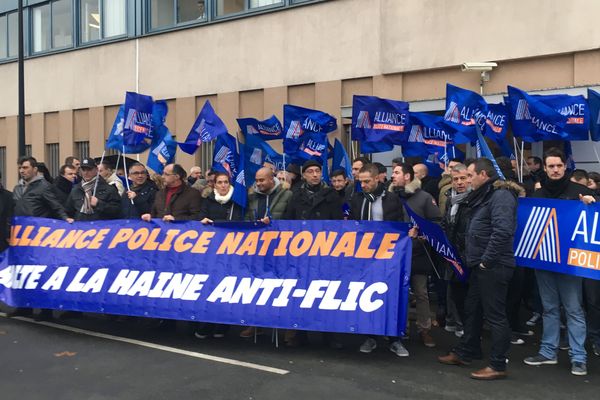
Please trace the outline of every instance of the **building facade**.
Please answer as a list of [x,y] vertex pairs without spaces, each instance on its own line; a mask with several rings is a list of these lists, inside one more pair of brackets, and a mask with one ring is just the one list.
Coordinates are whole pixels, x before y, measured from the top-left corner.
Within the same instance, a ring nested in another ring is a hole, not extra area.
[[[409,101],[416,112],[442,110],[446,82],[477,91],[482,83],[479,73],[461,71],[460,64],[471,61],[497,62],[482,90],[489,99],[500,99],[508,84],[530,91],[555,90],[562,93],[582,93],[600,83],[600,30],[595,28],[600,2],[589,0],[503,0],[79,0],[24,0],[26,123],[27,152],[49,165],[54,172],[66,156],[100,156],[125,91],[131,90],[169,101],[168,126],[180,141],[185,138],[205,100],[209,99],[232,133],[237,131],[236,117],[266,118],[275,113],[282,120],[282,105],[287,103],[319,109],[338,117],[339,130],[332,134],[348,145],[347,114],[355,93]],[[18,111],[16,45],[16,0],[2,0],[0,7],[0,102],[0,168],[7,188],[17,183],[17,115]],[[178,152],[177,161],[187,167],[210,164],[210,147],[192,156]],[[595,162],[587,152],[580,161]]]

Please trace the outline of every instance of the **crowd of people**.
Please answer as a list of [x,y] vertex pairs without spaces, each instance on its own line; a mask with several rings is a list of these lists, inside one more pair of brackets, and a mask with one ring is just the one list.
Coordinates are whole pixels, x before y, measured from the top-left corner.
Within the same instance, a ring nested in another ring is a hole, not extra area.
[[[528,365],[556,364],[559,349],[569,349],[573,375],[587,375],[586,339],[596,357],[600,355],[600,281],[516,266],[513,249],[518,197],[553,198],[593,203],[600,193],[600,174],[581,170],[567,171],[564,152],[552,148],[542,158],[529,157],[522,179],[518,179],[515,162],[501,156],[496,160],[507,180],[500,180],[492,162],[485,158],[450,161],[441,179],[429,176],[427,166],[421,163],[411,164],[400,158],[393,160],[391,179],[387,177],[387,167],[360,156],[352,161],[352,177],[342,169],[330,172],[330,186],[323,181],[322,164],[313,160],[278,171],[268,164],[256,172],[254,186],[249,189],[248,206],[244,210],[233,201],[233,185],[227,173],[211,170],[204,176],[200,167],[193,167],[188,174],[180,164],[167,164],[162,175],[150,174],[144,165],[137,162],[127,166],[127,178],[110,163],[68,157],[54,180],[43,165],[30,156],[18,160],[20,178],[12,193],[3,188],[0,192],[0,250],[7,248],[12,215],[61,219],[68,222],[116,219],[160,219],[164,221],[194,220],[206,225],[218,221],[324,220],[410,221],[406,206],[425,219],[442,226],[470,273],[468,282],[462,282],[451,267],[437,255],[414,227],[409,232],[412,242],[411,293],[416,312],[416,327],[408,326],[404,336],[389,338],[389,349],[399,357],[409,356],[406,341],[409,329],[415,329],[422,344],[430,348],[437,347],[431,331],[437,325],[458,337],[456,346],[438,359],[440,363],[461,366],[482,358],[481,338],[484,327],[492,333],[488,367],[471,373],[473,379],[490,380],[506,377],[507,356],[510,346],[523,344],[536,324],[543,323],[540,352],[523,360]],[[195,336],[200,339],[224,337],[229,326],[196,322]],[[286,345],[294,347],[307,344],[307,332],[290,330],[283,335]],[[380,337],[366,336],[359,349],[363,353],[370,353],[383,343]],[[324,341],[335,348],[342,347],[338,335],[323,334]],[[253,337],[262,331],[257,327],[246,327],[239,336]],[[36,319],[52,319],[52,310],[42,310],[33,314]],[[10,310],[10,315],[32,314],[32,309]],[[523,309],[531,311],[531,318],[522,318]],[[431,298],[437,297],[435,313]]]

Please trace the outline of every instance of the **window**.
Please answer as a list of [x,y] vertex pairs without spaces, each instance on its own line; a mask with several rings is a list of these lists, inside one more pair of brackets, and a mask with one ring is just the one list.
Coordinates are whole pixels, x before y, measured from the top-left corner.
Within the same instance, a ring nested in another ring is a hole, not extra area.
[[242,12],[246,10],[268,6],[284,4],[281,0],[216,0],[216,15],[219,16]]
[[125,35],[127,33],[126,14],[126,0],[80,0],[80,32],[81,42],[85,43],[113,37]]
[[179,23],[195,21],[206,21],[206,0],[150,0],[150,11],[151,19],[150,21],[151,29],[158,29],[173,26]]
[[6,15],[2,15],[1,17],[0,15],[0,59],[5,58],[7,57],[8,53],[7,54],[8,46],[8,28],[7,17]]
[[45,159],[48,161],[46,165],[49,170],[51,176],[56,177],[59,175],[60,164],[59,147],[59,143],[46,144],[46,155]]
[[8,57],[18,57],[18,16],[16,12],[8,14]]
[[89,142],[87,141],[81,141],[79,142],[75,142],[75,157],[76,157],[80,160],[82,160],[89,157]]
[[53,48],[60,48],[72,45],[72,4],[70,0],[56,0],[41,6],[32,8],[31,13],[32,38],[33,52],[40,52],[47,51]]

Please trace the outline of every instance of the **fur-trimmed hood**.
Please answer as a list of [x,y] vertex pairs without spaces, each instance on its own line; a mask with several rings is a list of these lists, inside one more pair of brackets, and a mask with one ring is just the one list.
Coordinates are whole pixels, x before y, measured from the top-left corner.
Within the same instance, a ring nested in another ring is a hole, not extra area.
[[[415,177],[412,181],[403,187],[405,193],[409,195],[413,195],[416,191],[421,189],[421,181],[417,178]],[[392,182],[388,188],[388,191],[393,192],[400,188],[395,187]]]
[[515,196],[520,197],[524,197],[526,196],[526,192],[524,188],[515,182],[514,181],[506,180],[505,181],[498,179],[493,184],[493,188],[496,189],[504,189],[509,190],[515,194]]

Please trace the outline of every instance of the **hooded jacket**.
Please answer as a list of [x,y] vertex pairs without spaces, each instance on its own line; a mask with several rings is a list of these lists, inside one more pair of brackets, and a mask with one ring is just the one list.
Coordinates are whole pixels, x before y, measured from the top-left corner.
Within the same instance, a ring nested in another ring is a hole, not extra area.
[[470,220],[467,227],[465,246],[465,261],[468,267],[472,268],[482,263],[489,268],[499,265],[511,267],[515,266],[514,250],[513,245],[517,222],[517,197],[522,188],[513,182],[490,179],[479,188],[471,192],[467,199],[468,206],[470,210]]
[[248,197],[248,206],[246,214],[246,219],[252,221],[263,218],[269,214],[271,218],[276,220],[283,219],[287,206],[293,195],[292,191],[283,188],[278,180],[274,179],[275,185],[268,193],[261,193],[255,186],[253,192]]

